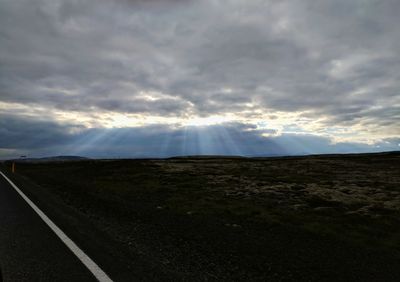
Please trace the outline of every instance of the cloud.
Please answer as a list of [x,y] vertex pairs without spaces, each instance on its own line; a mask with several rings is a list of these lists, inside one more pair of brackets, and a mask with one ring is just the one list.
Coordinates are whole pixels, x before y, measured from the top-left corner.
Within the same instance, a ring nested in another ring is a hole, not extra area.
[[[232,123],[250,123],[254,125],[263,122],[296,123],[300,131],[315,134],[330,132],[332,140],[338,137],[335,127],[346,127],[351,133],[352,142],[378,140],[399,137],[400,39],[400,31],[397,27],[400,6],[397,0],[379,1],[311,1],[232,1],[126,0],[120,1],[0,0],[0,106],[0,113],[17,104],[34,109],[45,109],[49,113],[55,113],[49,122],[60,122],[60,111],[64,117],[74,116],[64,124],[77,123],[80,117],[93,116],[91,121],[86,117],[85,126],[99,128],[99,116],[135,115],[145,121],[157,117],[180,119],[230,115]],[[44,118],[31,112],[30,119],[39,121]],[[305,116],[311,121],[307,127],[302,120]],[[297,116],[298,120],[284,120],[289,116]]]

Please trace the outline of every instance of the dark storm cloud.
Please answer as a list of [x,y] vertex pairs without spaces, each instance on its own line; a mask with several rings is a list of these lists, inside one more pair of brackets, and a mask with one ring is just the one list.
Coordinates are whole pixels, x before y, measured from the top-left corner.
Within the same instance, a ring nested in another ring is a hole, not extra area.
[[305,134],[283,134],[279,136],[267,137],[261,135],[265,133],[274,133],[274,130],[259,130],[254,126],[246,124],[232,123],[199,127],[190,126],[177,128],[164,125],[156,125],[140,127],[104,129],[97,128],[89,129],[74,124],[64,125],[44,121],[38,122],[33,122],[26,119],[0,116],[0,158],[12,158],[22,155],[35,156],[58,155],[77,155],[93,157],[165,157],[183,155],[231,155],[254,156],[291,155],[326,153],[350,153],[399,150],[400,138],[387,139],[371,145],[356,143],[332,143],[331,138]]
[[71,131],[82,129],[82,127],[78,125],[61,125],[54,122],[40,121],[33,121],[26,118],[22,118],[0,115],[0,152],[2,149],[23,151],[40,150],[44,148],[51,148],[54,146],[64,146],[72,141],[72,136]]

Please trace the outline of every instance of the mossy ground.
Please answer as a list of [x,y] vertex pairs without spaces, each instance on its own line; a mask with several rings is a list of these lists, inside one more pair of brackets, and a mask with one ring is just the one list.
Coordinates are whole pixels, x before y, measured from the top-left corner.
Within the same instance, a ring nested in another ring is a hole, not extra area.
[[[95,160],[33,164],[25,163],[17,164],[18,174],[23,175],[55,195],[64,203],[75,208],[94,220],[107,232],[114,234],[121,242],[143,252],[147,252],[173,268],[185,278],[194,277],[202,273],[202,279],[275,279],[295,277],[309,279],[329,276],[330,270],[317,267],[317,273],[309,274],[304,269],[315,264],[317,259],[323,259],[325,267],[338,268],[341,260],[352,259],[351,248],[361,253],[378,252],[382,257],[375,260],[387,261],[400,258],[400,154],[390,154],[251,159],[243,158],[184,158],[161,160]],[[331,261],[320,252],[331,243],[340,250]],[[156,237],[165,250],[154,255],[156,249],[148,239]],[[280,260],[285,264],[297,262],[294,254],[301,255],[305,261],[291,266],[279,266]],[[343,277],[361,277],[353,274],[351,269],[343,267]],[[374,260],[367,259],[360,264],[368,269]],[[184,259],[193,256],[199,261],[185,264]],[[147,238],[139,233],[144,230],[156,234]],[[267,259],[272,253],[278,258],[273,263]],[[273,246],[265,240],[272,240],[277,246]],[[206,245],[203,240],[215,240]],[[181,243],[172,243],[167,240],[177,240]],[[311,250],[306,248],[323,248],[320,250]],[[181,252],[193,252],[190,256]]]

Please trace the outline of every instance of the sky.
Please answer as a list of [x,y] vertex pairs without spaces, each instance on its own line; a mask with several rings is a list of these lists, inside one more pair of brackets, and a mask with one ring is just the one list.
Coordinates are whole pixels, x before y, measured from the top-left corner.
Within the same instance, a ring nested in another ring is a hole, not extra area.
[[194,0],[0,0],[0,159],[26,156],[77,155],[102,158],[162,157],[181,155],[232,155],[257,156],[390,151],[400,149],[400,0],[263,0],[242,1]]

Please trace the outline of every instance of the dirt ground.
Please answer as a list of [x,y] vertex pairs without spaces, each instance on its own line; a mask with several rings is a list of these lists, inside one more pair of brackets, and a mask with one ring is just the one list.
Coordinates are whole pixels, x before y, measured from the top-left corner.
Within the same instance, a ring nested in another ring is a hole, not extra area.
[[31,163],[17,163],[17,177],[41,187],[31,193],[48,193],[58,204],[68,206],[92,222],[97,229],[110,237],[130,252],[127,256],[138,257],[150,262],[161,271],[152,280],[211,281],[364,281],[400,281],[400,152],[376,154],[318,156],[273,158],[216,158],[212,157],[180,158],[157,160],[89,160],[73,162]]

